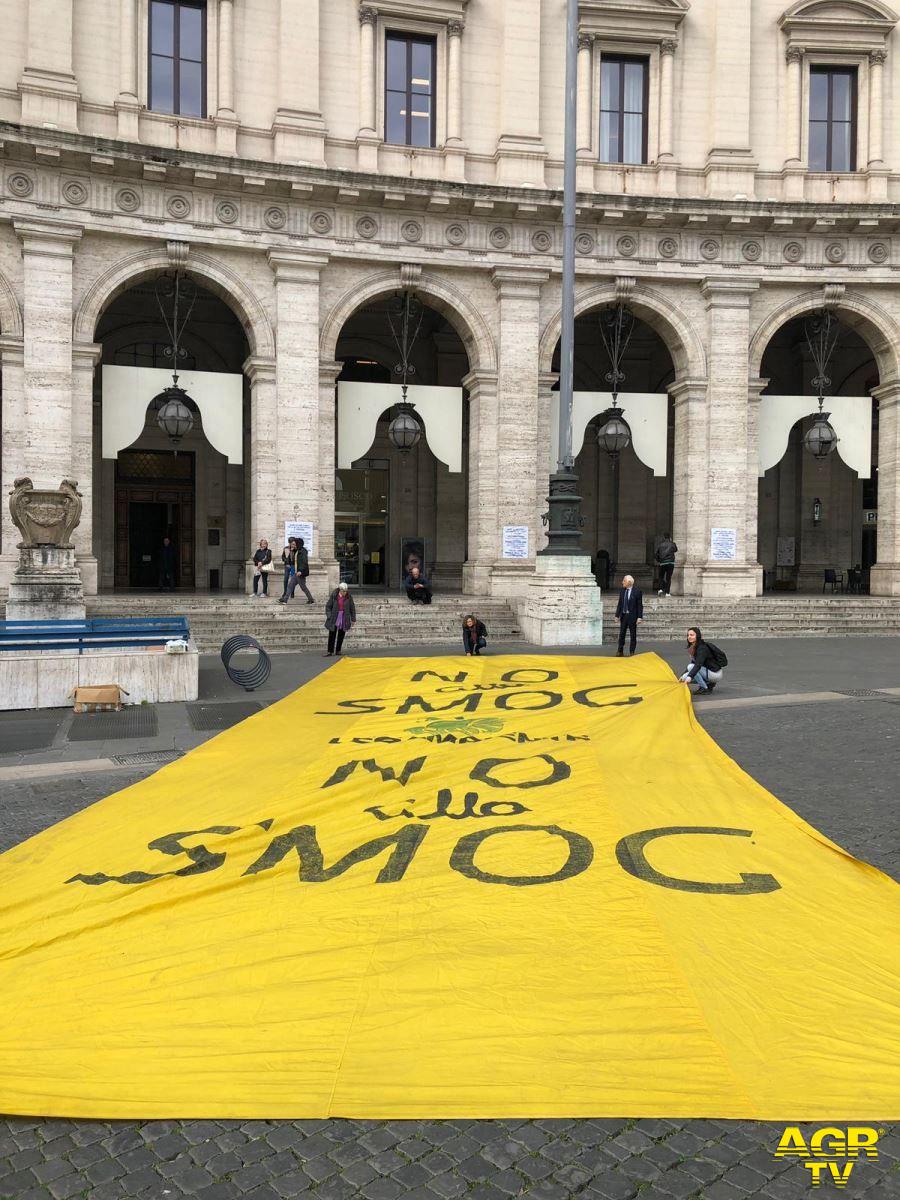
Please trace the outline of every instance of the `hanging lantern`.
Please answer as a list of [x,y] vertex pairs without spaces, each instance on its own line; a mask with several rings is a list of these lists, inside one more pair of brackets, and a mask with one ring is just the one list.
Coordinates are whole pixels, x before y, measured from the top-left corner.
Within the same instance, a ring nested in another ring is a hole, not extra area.
[[632,439],[630,428],[624,419],[622,410],[616,406],[606,421],[598,431],[597,438],[599,446],[610,456],[617,456],[629,447]]
[[174,384],[154,398],[153,405],[159,405],[157,420],[160,429],[169,436],[170,440],[176,444],[193,429],[193,416],[187,403],[190,398],[183,389]]
[[416,417],[412,404],[404,401],[397,405],[397,414],[390,423],[388,430],[388,435],[393,445],[402,453],[408,453],[421,441],[422,429]]
[[822,411],[821,407],[813,424],[802,439],[807,450],[817,459],[824,460],[836,449],[839,439],[834,427],[829,422],[830,413]]

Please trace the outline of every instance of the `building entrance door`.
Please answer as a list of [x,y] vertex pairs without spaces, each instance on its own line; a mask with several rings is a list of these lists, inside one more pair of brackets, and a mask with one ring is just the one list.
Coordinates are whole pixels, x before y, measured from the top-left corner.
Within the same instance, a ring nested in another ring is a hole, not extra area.
[[352,586],[368,588],[386,588],[388,581],[387,546],[388,471],[381,468],[337,471],[335,534],[335,550],[340,570],[340,579]]
[[115,584],[117,588],[157,588],[160,584],[162,539],[168,535],[175,549],[176,563],[176,586],[191,589],[194,585],[194,454],[182,452],[176,455],[162,451],[121,451],[116,463],[115,548]]

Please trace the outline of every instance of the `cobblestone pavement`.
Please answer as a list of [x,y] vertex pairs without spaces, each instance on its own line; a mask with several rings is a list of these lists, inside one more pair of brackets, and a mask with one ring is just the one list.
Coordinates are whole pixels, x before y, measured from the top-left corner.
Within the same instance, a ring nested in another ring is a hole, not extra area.
[[[811,1189],[809,1172],[797,1161],[773,1158],[783,1124],[710,1120],[352,1121],[192,1121],[112,1122],[11,1118],[0,1121],[0,1200],[177,1200],[184,1196],[207,1200],[344,1200],[353,1196],[373,1200],[509,1200],[512,1196],[546,1200],[742,1200],[753,1197],[786,1200],[835,1195],[900,1200],[900,1124],[880,1122],[879,1159],[856,1162],[847,1187]],[[743,687],[730,693],[759,698],[760,707],[717,709],[715,699],[697,703],[702,722],[731,756],[805,818],[854,853],[900,879],[900,832],[895,795],[900,766],[900,703],[864,697],[833,703],[804,702],[772,710],[765,694],[808,687],[900,686],[900,642],[894,642],[894,668],[885,670],[885,649],[858,642],[830,642],[827,668],[814,646],[783,642],[768,661],[764,644],[753,646],[756,679],[745,669]],[[0,851],[143,776],[151,767],[93,772],[86,761],[84,773],[30,779],[26,769],[15,785],[1,783]],[[868,653],[881,676],[874,683],[864,663]]]

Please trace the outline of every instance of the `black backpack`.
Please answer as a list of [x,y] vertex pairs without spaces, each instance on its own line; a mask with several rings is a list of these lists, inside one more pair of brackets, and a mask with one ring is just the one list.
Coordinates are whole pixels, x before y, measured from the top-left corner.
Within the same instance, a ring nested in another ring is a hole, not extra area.
[[715,670],[721,670],[728,665],[728,658],[724,651],[711,642],[706,642],[707,647]]

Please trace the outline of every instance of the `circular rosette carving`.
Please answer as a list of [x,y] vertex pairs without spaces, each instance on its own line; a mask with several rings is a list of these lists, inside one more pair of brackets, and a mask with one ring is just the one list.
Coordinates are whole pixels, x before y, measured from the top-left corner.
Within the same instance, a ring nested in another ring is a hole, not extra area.
[[532,235],[531,242],[533,248],[540,253],[546,253],[552,248],[552,236],[547,230],[538,230]]
[[743,256],[747,261],[754,262],[758,261],[762,254],[762,246],[760,242],[756,240],[749,240],[743,244],[742,249]]
[[115,196],[115,203],[122,211],[129,212],[134,212],[140,207],[141,201],[140,195],[135,189],[128,187],[123,187],[118,190]]
[[846,255],[846,248],[842,243],[838,242],[828,244],[825,251],[825,256],[828,261],[835,264],[842,262]]
[[679,244],[676,238],[670,236],[661,238],[658,244],[658,251],[661,256],[668,259],[674,258],[679,253]]
[[637,252],[638,246],[637,239],[629,234],[621,236],[617,241],[616,246],[619,254],[626,257],[631,257]]
[[491,245],[497,249],[505,249],[510,244],[510,235],[508,230],[503,227],[495,227],[490,231],[489,240]]
[[803,257],[804,252],[802,243],[796,241],[792,241],[785,244],[783,251],[783,256],[786,261],[792,263],[799,262]]
[[28,175],[20,171],[9,176],[7,180],[7,186],[10,192],[15,196],[19,198],[26,198],[34,191],[34,180]]
[[328,212],[322,211],[318,211],[313,213],[310,219],[310,227],[316,233],[323,235],[331,232],[333,225],[332,217]]
[[166,207],[168,213],[173,219],[182,220],[188,217],[191,211],[191,203],[189,199],[182,195],[174,195],[168,199]]
[[401,234],[405,241],[412,243],[418,242],[422,239],[424,231],[422,226],[418,221],[412,220],[406,220],[401,227]]
[[88,200],[89,190],[86,184],[80,180],[69,180],[63,184],[61,191],[63,197],[68,203],[77,206],[82,205]]
[[237,206],[234,202],[227,200],[222,200],[216,205],[215,212],[216,218],[220,223],[228,225],[234,224],[238,220],[239,210]]
[[576,235],[575,242],[575,248],[577,253],[582,256],[589,256],[594,252],[595,246],[595,242],[594,237],[589,233],[583,232]]
[[359,236],[367,240],[374,238],[378,232],[378,225],[375,219],[369,215],[363,215],[356,221],[356,229]]
[[888,249],[885,243],[879,242],[871,244],[868,248],[868,256],[871,261],[876,264],[882,264],[888,259]]
[[277,206],[272,206],[265,210],[263,220],[268,228],[276,231],[284,228],[287,221],[287,215],[284,209]]
[[705,260],[710,261],[717,259],[720,254],[721,248],[720,243],[715,239],[709,238],[703,240],[700,244],[700,254]]
[[445,232],[446,241],[451,245],[456,246],[461,246],[467,241],[467,231],[466,226],[458,222],[454,222],[447,226]]

